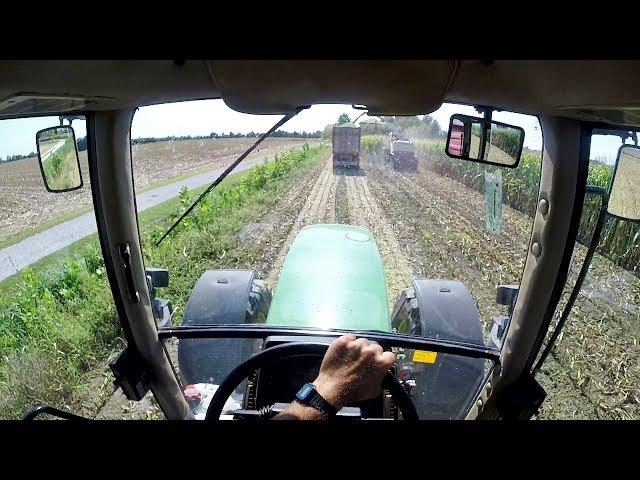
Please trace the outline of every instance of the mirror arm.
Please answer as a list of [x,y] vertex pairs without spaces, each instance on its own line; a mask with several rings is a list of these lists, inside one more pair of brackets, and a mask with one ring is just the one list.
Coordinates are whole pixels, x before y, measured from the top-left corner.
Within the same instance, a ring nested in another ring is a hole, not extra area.
[[487,152],[486,151],[487,139],[488,135],[487,132],[490,131],[492,119],[492,114],[495,109],[491,107],[479,105],[474,108],[477,112],[483,115],[483,120],[481,132],[480,144],[479,159],[486,160],[485,156]]

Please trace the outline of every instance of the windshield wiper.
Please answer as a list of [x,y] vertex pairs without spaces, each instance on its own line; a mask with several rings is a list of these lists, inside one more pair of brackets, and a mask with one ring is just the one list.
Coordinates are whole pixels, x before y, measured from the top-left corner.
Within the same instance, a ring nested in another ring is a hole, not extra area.
[[310,107],[300,107],[294,112],[286,115],[265,133],[249,148],[242,154],[210,185],[204,191],[193,203],[173,224],[156,243],[157,247],[175,228],[195,207],[198,203],[230,173],[236,168],[238,164],[252,152],[256,147],[258,145],[272,133],[304,109],[309,108]]

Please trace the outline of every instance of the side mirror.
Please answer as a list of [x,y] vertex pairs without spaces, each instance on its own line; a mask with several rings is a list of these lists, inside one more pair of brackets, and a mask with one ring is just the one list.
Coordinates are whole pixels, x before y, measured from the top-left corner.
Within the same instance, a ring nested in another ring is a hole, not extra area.
[[608,213],[614,216],[625,220],[634,221],[640,221],[640,147],[629,145],[622,145],[619,150],[612,184],[609,198],[608,209]]
[[44,129],[37,132],[36,141],[41,172],[47,190],[51,192],[64,192],[79,189],[83,184],[75,136],[73,128],[69,126],[61,126]]
[[481,118],[458,114],[451,117],[445,150],[448,156],[466,160],[512,168],[517,167],[521,156],[524,140],[524,130],[519,127]]

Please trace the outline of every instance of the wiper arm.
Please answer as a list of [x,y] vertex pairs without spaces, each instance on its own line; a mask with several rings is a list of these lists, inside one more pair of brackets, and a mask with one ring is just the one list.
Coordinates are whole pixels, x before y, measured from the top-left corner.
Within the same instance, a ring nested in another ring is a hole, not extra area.
[[286,115],[280,120],[270,129],[266,133],[259,137],[257,141],[234,161],[219,177],[214,180],[214,181],[173,224],[156,243],[157,247],[175,228],[195,207],[199,202],[229,174],[236,168],[238,164],[252,152],[259,144],[276,130],[296,115],[302,110],[309,107],[300,107],[294,112]]

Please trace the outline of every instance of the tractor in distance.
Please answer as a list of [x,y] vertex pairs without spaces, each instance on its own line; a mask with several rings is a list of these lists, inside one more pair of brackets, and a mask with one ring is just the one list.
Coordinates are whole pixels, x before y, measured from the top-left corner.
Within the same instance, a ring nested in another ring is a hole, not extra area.
[[416,172],[418,169],[418,162],[415,145],[407,139],[392,132],[389,135],[389,146],[384,148],[385,161],[391,165],[393,169],[400,171],[407,171]]

